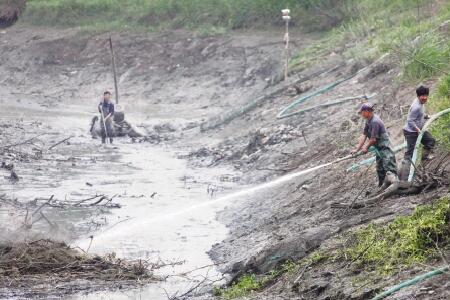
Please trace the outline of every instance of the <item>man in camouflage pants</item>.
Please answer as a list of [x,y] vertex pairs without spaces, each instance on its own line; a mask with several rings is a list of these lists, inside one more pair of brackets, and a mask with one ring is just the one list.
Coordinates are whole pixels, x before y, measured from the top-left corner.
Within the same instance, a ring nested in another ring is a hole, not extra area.
[[100,124],[102,131],[101,130],[102,138],[102,143],[105,144],[106,142],[106,138],[108,137],[111,144],[113,143],[114,130],[113,125],[113,120],[115,111],[114,109],[114,105],[111,101],[111,94],[109,91],[105,91],[103,99],[98,106],[98,109],[101,115]]
[[371,104],[366,103],[361,106],[359,113],[363,118],[367,120],[363,133],[360,137],[358,145],[352,152],[353,155],[360,151],[367,153],[372,145],[375,150],[376,156],[377,172],[379,183],[379,187],[386,188],[391,184],[398,181],[397,172],[397,168],[395,154],[392,149],[390,141],[384,124],[378,115],[374,114],[373,107]]

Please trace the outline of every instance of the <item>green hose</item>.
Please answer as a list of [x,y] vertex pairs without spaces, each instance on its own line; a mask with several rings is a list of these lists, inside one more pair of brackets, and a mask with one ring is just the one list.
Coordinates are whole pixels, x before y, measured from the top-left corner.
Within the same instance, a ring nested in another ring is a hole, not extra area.
[[316,96],[324,93],[329,91],[333,89],[339,85],[353,78],[360,73],[366,69],[368,67],[366,67],[349,76],[345,78],[341,79],[338,80],[314,92],[300,98],[295,101],[281,110],[281,112],[277,115],[277,119],[281,119],[289,117],[298,113],[300,112],[296,112],[288,113],[290,110],[302,103]]
[[323,104],[318,105],[299,110],[284,116],[287,117],[304,113],[322,108],[326,108],[344,103],[350,101],[363,99],[367,101],[377,95],[375,92],[374,94],[366,95],[362,95],[343,98],[330,100]]
[[201,131],[205,131],[211,129],[217,128],[217,127],[230,122],[236,118],[254,109],[272,97],[282,92],[287,89],[289,85],[295,84],[299,84],[306,81],[318,76],[331,72],[340,67],[339,65],[329,69],[322,69],[318,71],[308,74],[292,83],[285,84],[271,92],[265,95],[261,96],[234,110],[220,114],[220,115],[207,121],[202,123],[200,127]]
[[[358,170],[361,166],[373,164],[372,163],[375,161],[376,157],[373,157],[366,159],[350,166],[347,168],[347,172],[354,172]],[[394,147],[393,151],[396,153],[405,148],[406,148],[406,143],[404,143],[395,147]]]
[[[417,160],[418,153],[421,143],[424,134],[430,125],[436,120],[442,116],[446,114],[450,113],[450,108],[447,109],[439,112],[431,116],[429,120],[426,122],[418,136],[411,161],[413,166],[417,166],[416,162]],[[410,173],[408,178],[408,182],[412,182],[414,177],[415,171],[415,167],[411,168]]]
[[426,279],[439,275],[440,275],[448,271],[449,271],[449,266],[445,266],[447,267],[442,267],[429,272],[418,276],[414,278],[403,282],[372,298],[372,300],[380,300],[385,298],[391,295],[404,288],[415,284]]
[[318,90],[312,93],[298,99],[293,102],[289,105],[282,109],[280,113],[277,115],[277,119],[281,119],[289,117],[300,112],[296,112],[288,113],[292,109],[302,103],[316,96],[324,93],[329,91],[333,89],[339,85],[353,78],[359,74],[370,68],[371,66],[387,57],[390,54],[384,54],[374,62],[370,65],[361,69],[355,73],[345,78],[336,81],[330,84],[325,86]]

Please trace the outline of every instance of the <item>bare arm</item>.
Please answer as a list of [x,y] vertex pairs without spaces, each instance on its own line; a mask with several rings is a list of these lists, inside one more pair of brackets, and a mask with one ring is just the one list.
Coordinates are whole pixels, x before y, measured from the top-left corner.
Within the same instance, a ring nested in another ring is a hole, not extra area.
[[373,138],[369,139],[369,141],[366,146],[363,147],[362,151],[365,153],[367,153],[370,147],[376,144],[377,142],[376,138]]
[[352,151],[352,154],[354,154],[361,150],[363,147],[367,139],[367,136],[363,134],[359,137],[359,138],[357,147]]

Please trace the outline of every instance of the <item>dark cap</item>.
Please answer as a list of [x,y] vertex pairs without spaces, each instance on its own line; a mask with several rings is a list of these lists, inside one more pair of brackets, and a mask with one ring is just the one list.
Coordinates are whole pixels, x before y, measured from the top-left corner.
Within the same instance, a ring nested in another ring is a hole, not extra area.
[[373,104],[367,103],[365,103],[360,107],[359,112],[360,113],[364,111],[366,111],[373,112],[374,108],[373,109]]

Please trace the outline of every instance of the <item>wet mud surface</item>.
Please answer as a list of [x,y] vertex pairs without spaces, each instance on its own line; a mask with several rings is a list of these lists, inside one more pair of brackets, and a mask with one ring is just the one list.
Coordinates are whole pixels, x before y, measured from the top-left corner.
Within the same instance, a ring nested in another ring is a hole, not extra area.
[[95,115],[99,96],[113,85],[105,35],[90,36],[73,30],[31,29],[17,26],[0,32],[2,113],[1,126],[1,160],[7,166],[13,165],[19,180],[14,180],[7,168],[3,168],[0,180],[2,240],[12,243],[21,240],[32,241],[49,237],[67,242],[71,247],[104,257],[111,254],[119,258],[159,265],[154,275],[163,278],[163,282],[148,285],[141,281],[139,288],[131,289],[129,284],[120,280],[112,284],[95,279],[90,282],[79,280],[75,282],[54,278],[55,286],[37,286],[31,283],[17,290],[7,285],[1,296],[11,298],[57,297],[75,293],[72,299],[121,299],[125,297],[167,299],[167,294],[179,296],[199,283],[207,286],[223,277],[206,252],[227,237],[228,229],[216,219],[217,213],[233,203],[234,198],[221,200],[221,196],[238,189],[241,173],[226,166],[200,168],[186,162],[186,156],[198,146],[208,144],[212,139],[200,135],[198,125],[207,118],[245,101],[264,87],[279,74],[278,61],[282,49],[273,46],[280,43],[278,35],[239,34],[219,37],[200,37],[182,32],[155,34],[116,34],[113,38],[117,52],[120,77],[121,105],[130,120],[151,138],[117,139],[113,145],[100,146],[100,140],[92,140],[88,131],[91,118]]
[[[303,104],[298,108],[307,108],[344,97],[377,93],[373,101],[388,127],[393,145],[402,143],[402,127],[406,110],[413,97],[412,87],[395,82],[399,71],[390,59],[374,64],[346,59],[338,52],[323,58],[320,64],[293,76],[300,77],[325,68],[332,71],[310,78],[299,91],[291,86],[268,98],[252,110],[217,128],[201,132],[199,126],[266,93],[279,74],[282,46],[276,33],[236,33],[232,36],[200,37],[180,32],[157,34],[116,34],[121,96],[128,118],[149,135],[161,137],[150,143],[144,139],[121,139],[112,145],[100,146],[98,140],[91,140],[87,130],[100,94],[113,86],[104,35],[87,36],[70,29],[62,31],[16,27],[0,34],[0,78],[2,97],[2,143],[13,144],[46,133],[14,149],[14,157],[2,150],[0,159],[14,164],[20,180],[12,184],[9,170],[2,170],[1,192],[7,199],[1,207],[2,227],[11,232],[22,226],[27,210],[10,208],[16,200],[38,206],[52,198],[54,206],[63,203],[66,207],[45,206],[44,214],[58,226],[57,233],[45,219],[38,222],[23,237],[49,234],[100,256],[113,252],[119,257],[169,263],[154,274],[167,278],[163,284],[142,285],[138,288],[92,293],[95,287],[87,287],[85,292],[74,295],[69,299],[167,299],[168,294],[191,300],[195,296],[182,293],[198,286],[228,283],[245,273],[264,274],[288,260],[299,260],[339,234],[372,221],[384,222],[409,213],[419,204],[431,202],[447,192],[442,187],[424,195],[388,198],[375,205],[356,210],[332,209],[332,202],[361,203],[373,191],[376,183],[374,165],[350,173],[345,170],[356,160],[342,162],[320,170],[271,184],[272,180],[346,156],[354,144],[363,124],[355,112],[363,99],[353,101],[280,120],[275,117],[283,107],[299,97],[368,66],[369,70],[344,84]],[[293,290],[287,282],[277,283],[265,293],[258,294],[254,299],[364,299],[359,290],[343,289],[340,280],[329,280],[325,269],[317,276],[305,276],[303,289]],[[84,207],[74,205],[94,196],[107,197],[95,205],[85,207],[97,201],[87,200]],[[199,288],[197,299],[209,299],[214,297]],[[69,136],[73,136],[69,141],[49,150],[50,146]],[[293,46],[299,48],[311,41],[311,37],[298,37],[305,42]],[[353,274],[343,272],[339,278],[351,279]],[[327,284],[317,283],[317,277],[324,277]],[[390,285],[396,278],[392,278],[381,284]],[[308,293],[319,287],[321,294]]]

